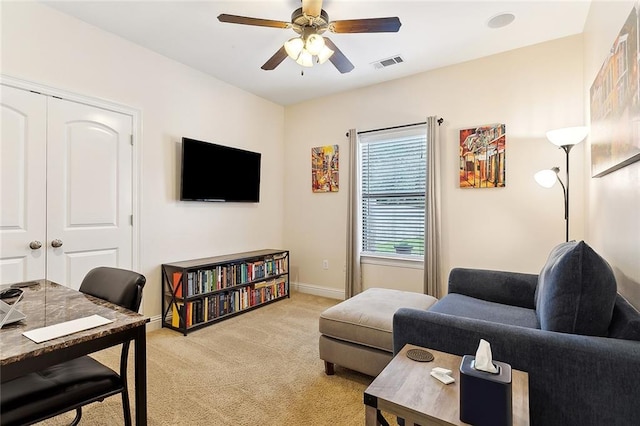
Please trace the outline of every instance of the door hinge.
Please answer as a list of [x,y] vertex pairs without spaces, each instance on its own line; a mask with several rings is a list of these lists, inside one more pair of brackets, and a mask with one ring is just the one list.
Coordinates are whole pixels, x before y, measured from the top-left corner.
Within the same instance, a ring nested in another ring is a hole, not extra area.
[[132,226],[134,225],[133,220],[133,215],[130,215],[130,225]]
[[132,133],[130,136],[130,144],[133,145],[134,145],[134,136]]

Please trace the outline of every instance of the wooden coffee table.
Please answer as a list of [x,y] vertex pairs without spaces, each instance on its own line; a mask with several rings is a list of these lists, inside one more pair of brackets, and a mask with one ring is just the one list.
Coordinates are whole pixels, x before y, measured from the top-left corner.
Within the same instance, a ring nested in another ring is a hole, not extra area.
[[[434,360],[430,362],[416,362],[406,356],[407,351],[420,347],[407,344],[393,359],[364,392],[364,400],[366,412],[366,426],[381,425],[377,418],[379,410],[404,418],[406,426],[417,424],[422,426],[433,425],[467,425],[459,419],[459,389],[461,357],[447,353],[426,349],[434,355]],[[513,369],[512,374],[512,391],[513,425],[529,425],[528,373]],[[455,382],[447,386],[429,375],[433,367],[442,367],[452,371]]]

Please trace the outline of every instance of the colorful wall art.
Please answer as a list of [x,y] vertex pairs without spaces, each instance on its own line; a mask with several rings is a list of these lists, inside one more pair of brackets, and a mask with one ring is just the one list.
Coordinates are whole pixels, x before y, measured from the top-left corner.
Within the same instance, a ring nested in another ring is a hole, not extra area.
[[614,42],[590,90],[591,127],[590,132],[592,177],[601,177],[636,161],[640,160],[640,86],[638,64],[639,54],[638,33],[640,14],[636,3]]
[[329,146],[316,147],[312,148],[311,156],[312,164],[312,192],[338,192],[339,188],[339,149],[338,145],[327,145]]
[[460,130],[459,151],[460,155],[459,162],[459,184],[461,188],[486,188],[505,187],[505,124],[494,124]]

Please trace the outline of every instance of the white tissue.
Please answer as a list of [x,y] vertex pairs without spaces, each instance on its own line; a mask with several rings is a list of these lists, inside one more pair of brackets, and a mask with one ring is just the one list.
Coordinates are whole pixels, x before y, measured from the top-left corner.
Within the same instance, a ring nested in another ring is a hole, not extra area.
[[497,373],[498,371],[497,367],[493,364],[492,360],[492,356],[490,344],[485,339],[481,339],[475,356],[474,369],[479,370],[491,373]]

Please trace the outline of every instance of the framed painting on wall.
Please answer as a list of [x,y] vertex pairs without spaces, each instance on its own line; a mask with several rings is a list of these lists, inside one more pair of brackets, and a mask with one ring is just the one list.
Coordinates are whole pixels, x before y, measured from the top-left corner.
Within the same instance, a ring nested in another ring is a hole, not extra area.
[[640,160],[640,86],[638,66],[639,52],[638,34],[639,20],[638,2],[636,3],[616,38],[607,56],[590,89],[591,135],[591,164],[593,177],[600,177]]
[[493,124],[460,130],[459,149],[459,188],[486,188],[505,187],[505,144],[506,140],[505,129],[505,124]]
[[312,148],[311,156],[312,164],[312,192],[338,192],[339,188],[339,150],[338,145],[327,145],[329,146],[316,147]]

